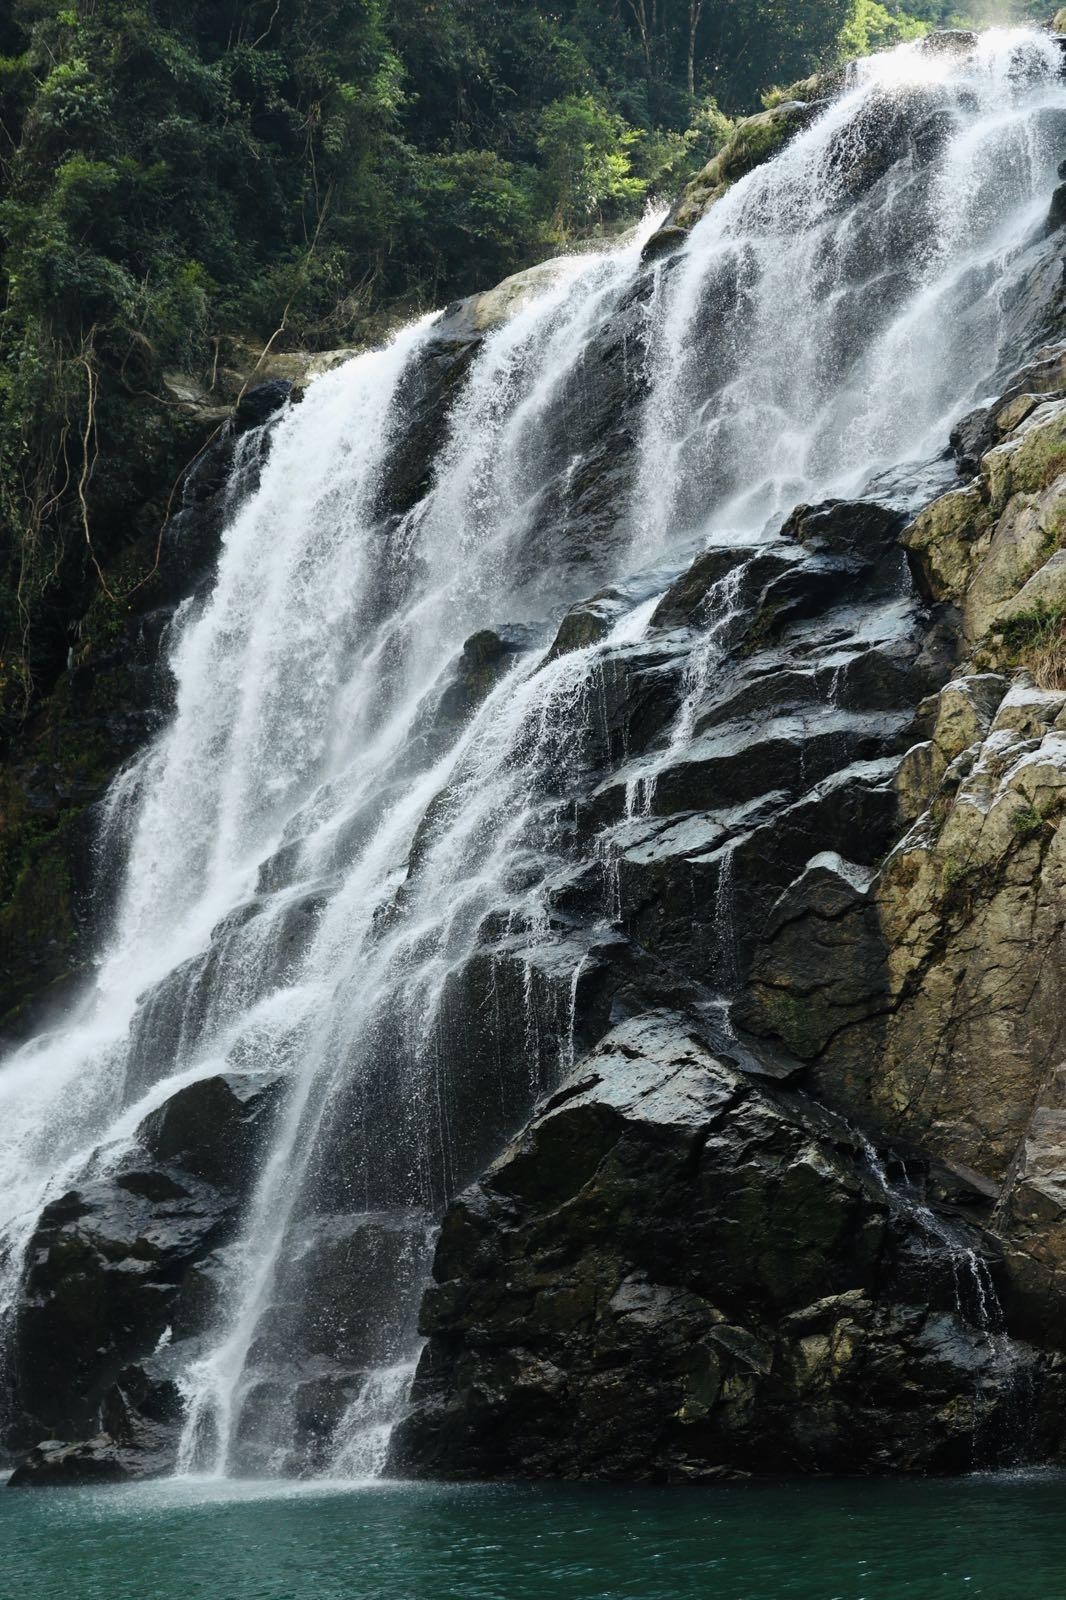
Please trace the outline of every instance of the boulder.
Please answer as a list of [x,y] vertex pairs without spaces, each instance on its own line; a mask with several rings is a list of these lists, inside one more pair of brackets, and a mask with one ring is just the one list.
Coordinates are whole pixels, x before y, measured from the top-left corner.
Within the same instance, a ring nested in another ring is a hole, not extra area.
[[1005,1366],[995,1342],[959,1312],[948,1270],[913,1301],[904,1290],[908,1246],[930,1253],[917,1219],[890,1208],[856,1136],[809,1101],[742,1075],[709,1054],[674,1017],[655,1013],[616,1028],[566,1079],[520,1138],[446,1214],[421,1321],[427,1338],[407,1415],[393,1438],[391,1470],[420,1476],[618,1478],[658,1481],[712,1481],[726,1476],[789,1471],[958,1470],[984,1448],[1010,1453],[1010,1395],[1019,1380],[1040,1382],[1041,1367],[1030,1351],[1017,1347]]
[[8,1481],[10,1487],[44,1487],[123,1482],[159,1477],[173,1470],[177,1457],[183,1403],[176,1383],[158,1370],[158,1363],[151,1361],[124,1369],[103,1399],[99,1419],[102,1431],[87,1440],[69,1443],[49,1439],[35,1446],[19,1464]]
[[254,1175],[254,1160],[268,1137],[284,1087],[280,1081],[230,1074],[218,1074],[198,1080],[175,1093],[140,1126],[138,1137],[157,1162],[173,1166],[221,1190],[243,1190]]
[[750,549],[715,546],[696,557],[688,569],[667,590],[657,605],[649,624],[651,628],[666,629],[683,626],[697,625],[706,620],[706,608],[721,582],[752,558]]
[[501,326],[531,301],[563,281],[572,269],[568,257],[556,257],[536,264],[510,276],[494,287],[468,297],[448,307],[445,316],[449,336],[477,335],[482,336]]
[[795,508],[782,527],[781,537],[793,540],[815,554],[836,557],[846,563],[860,567],[872,567],[887,553],[895,550],[906,519],[898,512],[874,503],[831,500],[815,506],[802,505]]
[[[996,614],[997,625],[1035,614],[1066,615],[1066,550],[1057,550],[1032,574],[1015,594],[1001,605]],[[1066,476],[1057,492],[1066,500]]]
[[[135,1143],[108,1172],[87,1172],[75,1188],[46,1207],[28,1248],[26,1278],[15,1329],[14,1387],[22,1417],[16,1444],[48,1432],[79,1440],[108,1410],[126,1417],[130,1430],[139,1416],[149,1433],[136,1447],[146,1459],[163,1448],[153,1432],[167,1407],[169,1378],[135,1374],[178,1324],[185,1333],[203,1332],[207,1302],[197,1316],[192,1303],[194,1280],[231,1236],[279,1101],[279,1084],[218,1075],[180,1089],[142,1124]],[[74,1471],[75,1455],[62,1470]]]
[[288,402],[293,388],[292,382],[284,378],[276,377],[253,385],[244,390],[235,408],[235,423],[239,430],[262,426]]
[[105,1433],[91,1439],[75,1443],[47,1440],[36,1446],[14,1470],[8,1480],[8,1488],[39,1487],[64,1487],[89,1484],[114,1484],[128,1481],[137,1475],[137,1463]]
[[15,1386],[21,1409],[42,1432],[60,1432],[73,1439],[95,1419],[103,1395],[128,1363],[151,1352],[166,1331],[181,1280],[193,1264],[217,1245],[234,1223],[238,1197],[163,1167],[130,1166],[111,1177],[90,1178],[45,1209],[29,1248],[26,1280],[16,1326]]
[[480,631],[465,641],[453,680],[444,691],[438,706],[438,716],[451,721],[463,721],[485,698],[521,651],[528,647],[531,641],[528,631],[518,628]]
[[604,640],[626,609],[625,597],[615,590],[605,590],[578,606],[572,607],[563,619],[546,658],[548,662],[573,651],[586,648]]

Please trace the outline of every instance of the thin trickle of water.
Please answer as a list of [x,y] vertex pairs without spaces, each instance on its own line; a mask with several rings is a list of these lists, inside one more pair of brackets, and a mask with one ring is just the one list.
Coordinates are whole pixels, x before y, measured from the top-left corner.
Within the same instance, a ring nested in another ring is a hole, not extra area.
[[[92,990],[61,1026],[10,1057],[0,1073],[0,1318],[17,1307],[26,1247],[46,1201],[131,1151],[144,1117],[177,1089],[222,1072],[286,1090],[220,1278],[220,1314],[200,1340],[166,1346],[186,1400],[181,1470],[219,1475],[242,1470],[263,1392],[274,1395],[260,1428],[258,1470],[287,1471],[300,1364],[288,1318],[310,1294],[329,1249],[370,1263],[359,1305],[333,1343],[329,1374],[350,1399],[318,1466],[357,1477],[379,1471],[417,1346],[413,1320],[427,1252],[426,1222],[524,1120],[536,1096],[574,1063],[579,984],[588,952],[554,916],[550,886],[571,845],[578,782],[610,740],[604,655],[642,648],[658,596],[626,603],[608,638],[561,655],[543,653],[553,622],[576,600],[661,564],[664,575],[712,533],[748,545],[797,501],[853,492],[886,468],[942,450],[950,417],[990,384],[1018,327],[1014,305],[1057,174],[1056,129],[1066,107],[1055,46],[1038,33],[994,33],[953,56],[906,47],[869,63],[784,151],[716,203],[676,261],[640,268],[644,232],[611,253],[575,258],[481,342],[456,393],[426,491],[393,513],[386,502],[395,450],[404,448],[406,388],[436,333],[432,318],[315,383],[276,426],[257,492],[233,508],[212,594],[179,615],[170,652],[177,706],[168,728],[110,791],[107,848],[125,847],[121,896]],[[716,589],[684,672],[678,714],[661,751],[628,777],[624,810],[631,824],[652,808],[658,771],[689,742],[727,642],[741,568]],[[574,426],[617,318],[626,318],[614,420],[627,448],[604,467],[597,437],[575,452]],[[492,624],[502,629],[461,715],[447,711],[467,638]],[[723,987],[732,977],[732,842],[722,848],[718,884]],[[595,843],[608,870],[607,918],[620,915],[619,856],[607,834]],[[920,113],[929,132],[900,159],[892,128]],[[606,506],[588,487],[618,472],[617,500]]]
[[684,666],[680,688],[681,698],[665,750],[654,758],[651,769],[628,779],[626,786],[626,820],[650,816],[654,807],[657,783],[661,772],[670,768],[679,754],[687,748],[693,737],[698,712],[728,645],[730,630],[736,619],[746,565],[741,562],[711,585],[700,607],[697,622],[699,637]]
[[1031,1374],[1025,1362],[1024,1353],[1008,1333],[1005,1315],[988,1265],[978,1251],[933,1208],[910,1179],[905,1162],[901,1162],[902,1181],[894,1184],[876,1147],[863,1131],[856,1129],[868,1170],[891,1213],[914,1227],[930,1261],[946,1257],[951,1273],[955,1316],[960,1323],[975,1330],[991,1358],[991,1392],[986,1377],[978,1379],[972,1396],[974,1460],[981,1458],[981,1430],[988,1418],[990,1405],[998,1403],[1001,1413],[999,1431],[1010,1430],[997,1443],[1010,1459],[1022,1459],[1033,1419],[1029,1413]]
[[894,1185],[877,1150],[866,1134],[859,1135],[868,1168],[892,1212],[912,1220],[929,1246],[939,1248],[950,1260],[954,1289],[955,1311],[960,1320],[977,1328],[1007,1368],[1013,1366],[1016,1358],[1012,1343],[1006,1335],[1003,1310],[987,1265],[978,1252],[950,1227],[908,1183],[904,1165],[904,1182]]

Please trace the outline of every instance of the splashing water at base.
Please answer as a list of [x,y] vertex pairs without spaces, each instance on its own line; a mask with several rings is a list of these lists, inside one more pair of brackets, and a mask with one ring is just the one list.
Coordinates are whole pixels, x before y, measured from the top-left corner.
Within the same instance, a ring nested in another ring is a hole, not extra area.
[[339,1424],[335,1436],[331,1476],[357,1481],[378,1479],[386,1464],[390,1434],[399,1409],[409,1390],[415,1371],[415,1362],[405,1362],[373,1372],[368,1376],[359,1395]]

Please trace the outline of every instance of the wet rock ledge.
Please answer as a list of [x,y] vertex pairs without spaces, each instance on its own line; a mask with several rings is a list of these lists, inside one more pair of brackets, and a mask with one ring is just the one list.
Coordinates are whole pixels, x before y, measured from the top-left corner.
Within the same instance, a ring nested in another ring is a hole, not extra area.
[[422,1321],[429,1338],[408,1417],[394,1444],[394,1470],[450,1477],[534,1476],[703,1481],[755,1471],[961,1470],[1016,1447],[1011,1431],[1021,1396],[1060,1388],[1058,1367],[1019,1347],[1009,1359],[958,1314],[949,1260],[926,1272],[936,1244],[885,1198],[855,1133],[825,1109],[717,1059],[672,1016],[659,1013],[620,1025],[568,1078],[523,1135],[447,1214]]

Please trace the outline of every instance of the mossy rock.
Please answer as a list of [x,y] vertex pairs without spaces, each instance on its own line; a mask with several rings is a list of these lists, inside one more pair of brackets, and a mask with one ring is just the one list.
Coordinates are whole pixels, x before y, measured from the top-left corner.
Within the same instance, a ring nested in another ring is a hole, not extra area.
[[958,600],[964,592],[972,574],[976,543],[991,529],[993,518],[979,486],[972,484],[942,496],[930,504],[903,532],[902,543],[912,554],[915,574],[928,598],[935,601]]
[[1013,436],[986,454],[981,463],[981,474],[989,504],[996,515],[1003,510],[1012,495],[1020,493],[1039,493],[1066,472],[1066,401],[1048,401],[1034,409]]
[[739,122],[729,140],[686,188],[669,224],[676,228],[689,228],[703,216],[708,208],[737,181],[776,153],[796,131],[810,121],[817,108],[805,102],[787,101]]

